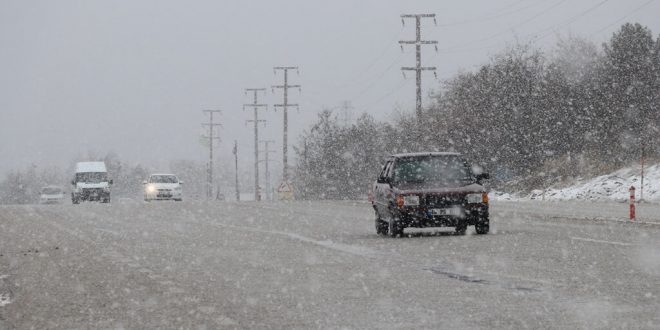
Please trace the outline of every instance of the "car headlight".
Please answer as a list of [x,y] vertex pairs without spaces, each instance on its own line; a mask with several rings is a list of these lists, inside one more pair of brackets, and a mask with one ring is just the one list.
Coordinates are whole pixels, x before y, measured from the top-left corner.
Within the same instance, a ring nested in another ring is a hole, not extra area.
[[472,193],[474,194],[469,194],[465,197],[467,197],[467,203],[471,204],[480,203],[488,203],[488,200],[487,193]]
[[152,185],[148,185],[146,188],[147,192],[148,192],[152,193],[156,191],[156,188]]
[[418,206],[419,204],[419,196],[417,195],[404,195],[403,197],[404,205],[409,206]]

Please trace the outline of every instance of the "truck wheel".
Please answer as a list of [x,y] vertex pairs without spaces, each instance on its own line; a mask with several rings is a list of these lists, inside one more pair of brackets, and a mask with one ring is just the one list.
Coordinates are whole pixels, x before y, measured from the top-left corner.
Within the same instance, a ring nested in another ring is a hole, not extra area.
[[458,235],[465,235],[467,228],[467,223],[462,221],[461,221],[459,222],[458,222],[455,228],[455,234]]
[[72,204],[79,204],[79,200],[76,198],[72,198]]
[[388,231],[388,223],[382,220],[376,211],[375,223],[376,233],[379,235],[387,235]]
[[489,220],[486,219],[485,221],[479,221],[475,226],[476,233],[481,235],[484,234],[488,234],[489,230]]
[[390,237],[402,237],[404,233],[404,226],[400,223],[398,222],[396,218],[389,220],[388,227],[388,233]]

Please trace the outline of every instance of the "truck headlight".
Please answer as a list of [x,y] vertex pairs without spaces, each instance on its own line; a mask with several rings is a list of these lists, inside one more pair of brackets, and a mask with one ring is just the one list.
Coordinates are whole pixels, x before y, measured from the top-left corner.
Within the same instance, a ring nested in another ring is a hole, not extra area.
[[148,185],[146,188],[147,192],[152,193],[156,191],[156,188],[152,185]]
[[488,197],[487,193],[472,193],[474,194],[469,194],[465,197],[467,197],[467,203],[469,204],[484,203],[488,203]]
[[404,205],[409,206],[417,206],[420,204],[418,195],[403,195]]

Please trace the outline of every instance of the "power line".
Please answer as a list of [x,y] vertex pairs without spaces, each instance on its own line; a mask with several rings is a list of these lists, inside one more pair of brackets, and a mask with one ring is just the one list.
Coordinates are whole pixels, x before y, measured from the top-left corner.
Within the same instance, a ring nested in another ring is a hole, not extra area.
[[575,22],[578,19],[586,15],[600,7],[611,0],[604,0],[591,7],[590,7],[574,16],[567,19],[557,24],[548,27],[538,31],[532,34],[529,34],[528,37],[538,34],[545,33],[534,38],[536,40],[540,40],[550,35],[554,30],[557,26],[561,26]]
[[632,14],[635,13],[640,10],[652,3],[656,1],[657,0],[650,0],[637,7],[620,18],[615,21],[596,31],[589,35],[589,39],[590,38],[595,35],[600,33],[618,23],[626,18]]
[[[502,17],[521,12],[535,6],[546,1],[541,0],[520,8],[515,9],[507,12],[503,12],[497,13],[490,15],[485,15],[480,17],[476,17],[471,19],[467,19],[460,21],[453,22],[441,24],[437,25],[440,27],[448,27],[466,24],[476,22],[483,22],[493,20]],[[494,12],[505,10],[524,1],[522,0],[501,8]]]
[[[439,49],[440,52],[445,53],[452,51],[459,50],[464,47],[469,46],[477,42],[486,41],[510,32],[511,30],[519,27],[539,17],[553,9],[566,1],[567,0],[559,0],[548,7],[537,13],[531,17],[513,26],[511,26],[506,29],[483,38],[473,40],[457,45],[442,49]],[[468,50],[473,50],[473,48]]]
[[354,96],[352,99],[355,100],[359,99],[361,97],[379,82],[381,82],[386,73],[387,73],[394,67],[401,62],[401,60],[403,57],[403,53],[402,53],[383,71],[376,77],[375,78],[370,80],[369,84]]
[[408,82],[408,80],[403,79],[398,85],[391,90],[374,101],[362,107],[364,108],[362,109],[369,110],[374,106],[378,104],[386,98],[390,96],[396,92],[402,89]]

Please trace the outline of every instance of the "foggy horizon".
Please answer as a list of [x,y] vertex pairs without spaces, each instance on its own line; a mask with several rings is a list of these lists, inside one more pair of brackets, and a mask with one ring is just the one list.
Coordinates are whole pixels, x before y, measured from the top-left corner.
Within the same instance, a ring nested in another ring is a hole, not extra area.
[[[0,174],[29,166],[66,168],[75,157],[93,152],[101,157],[112,151],[129,164],[142,164],[156,171],[166,171],[170,160],[187,159],[204,162],[209,150],[200,144],[200,136],[205,132],[200,123],[207,121],[202,109],[222,109],[219,147],[215,150],[219,164],[233,164],[231,152],[234,140],[238,141],[241,168],[253,165],[253,132],[246,120],[252,119],[252,109],[242,110],[243,104],[252,102],[252,96],[244,94],[244,88],[267,88],[258,101],[270,105],[259,114],[268,123],[260,128],[260,139],[275,140],[273,158],[282,160],[282,112],[271,105],[282,102],[281,90],[271,91],[271,85],[282,85],[282,73],[273,74],[273,66],[298,66],[300,73],[291,72],[288,83],[302,85],[301,91],[290,89],[289,102],[300,104],[300,111],[289,109],[289,165],[295,164],[294,146],[300,133],[313,122],[322,108],[335,108],[348,100],[353,105],[353,120],[365,111],[381,120],[392,120],[396,111],[414,112],[415,97],[414,72],[403,76],[399,67],[414,65],[414,47],[399,48],[398,40],[414,40],[414,21],[408,20],[402,27],[400,13],[436,13],[438,26],[424,19],[421,38],[439,41],[438,53],[430,46],[422,48],[422,65],[437,67],[438,81],[431,72],[423,74],[423,105],[429,105],[428,93],[439,88],[441,81],[484,64],[509,44],[533,42],[533,46],[550,50],[559,38],[574,35],[601,45],[625,22],[637,22],[650,28],[656,36],[660,31],[657,15],[660,4],[654,1],[478,1],[443,3],[431,1],[384,2],[378,1],[337,1],[332,3],[299,1],[248,3],[238,1],[186,3],[172,1],[106,2],[68,1],[27,3],[22,1],[6,1],[0,4],[0,41],[3,45],[0,59],[0,149]],[[279,162],[271,168],[276,179],[281,172]]]

